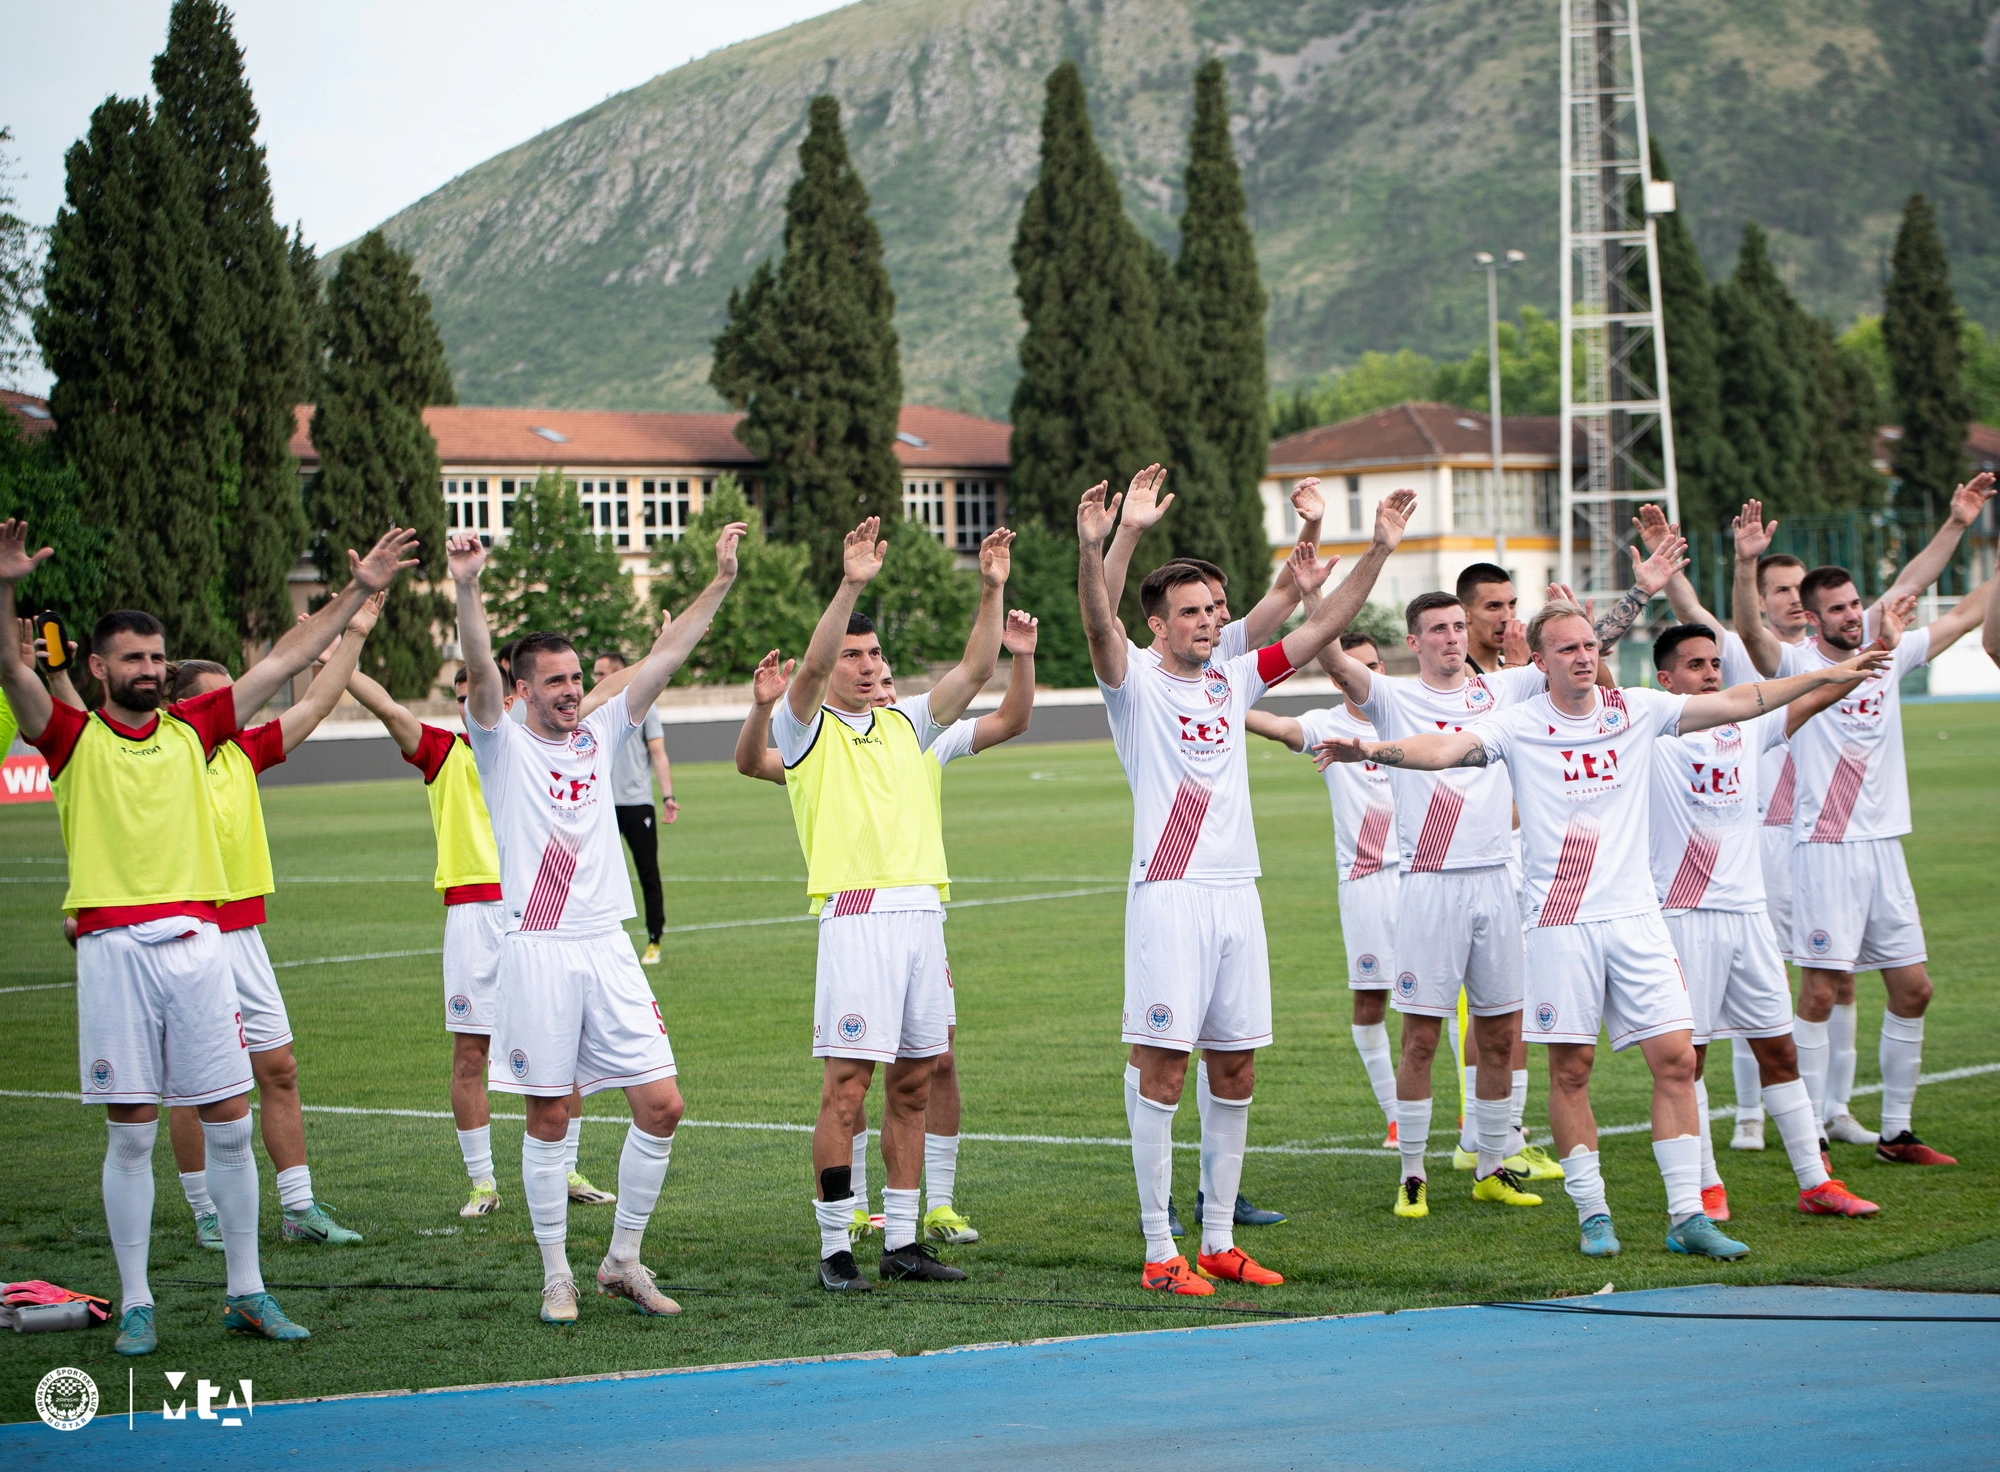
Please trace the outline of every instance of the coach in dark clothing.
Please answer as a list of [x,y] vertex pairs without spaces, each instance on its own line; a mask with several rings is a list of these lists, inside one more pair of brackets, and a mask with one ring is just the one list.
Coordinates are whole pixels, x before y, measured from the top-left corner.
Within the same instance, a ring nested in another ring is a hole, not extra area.
[[[612,769],[612,788],[618,827],[631,851],[643,895],[648,939],[642,962],[650,966],[660,962],[659,940],[664,927],[664,902],[658,862],[658,840],[653,795],[653,778],[658,777],[663,820],[671,825],[678,815],[669,760],[664,746],[663,727],[657,712],[649,708],[637,739],[629,739],[621,744]],[[594,681],[601,681],[627,665],[622,653],[610,652],[599,656],[593,666]]]

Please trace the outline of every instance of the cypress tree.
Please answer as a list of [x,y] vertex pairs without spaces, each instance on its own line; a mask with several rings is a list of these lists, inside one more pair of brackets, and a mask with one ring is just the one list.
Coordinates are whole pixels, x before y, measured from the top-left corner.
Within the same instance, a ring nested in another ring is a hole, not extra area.
[[1259,487],[1267,464],[1266,293],[1261,283],[1240,170],[1231,142],[1226,73],[1221,59],[1211,58],[1197,70],[1180,250],[1174,272],[1188,299],[1193,328],[1191,351],[1184,359],[1192,382],[1197,422],[1221,459],[1221,503],[1214,510],[1215,534],[1206,554],[1189,545],[1180,550],[1214,559],[1246,586],[1262,586],[1269,564]]
[[[1739,474],[1732,445],[1723,430],[1719,343],[1708,276],[1681,212],[1655,216],[1674,444],[1682,524],[1696,553],[1706,555],[1711,545],[1708,539],[1736,509]],[[1657,141],[1652,148],[1653,177],[1660,180],[1671,178]]]
[[715,341],[710,383],[729,403],[745,411],[738,438],[766,462],[766,488],[775,533],[810,546],[818,581],[829,590],[839,579],[841,539],[861,518],[873,514],[892,519],[901,516],[901,471],[894,453],[902,392],[893,295],[868,194],[848,155],[837,98],[815,96],[799,153],[802,173],[787,195],[783,253],[776,266],[762,262],[743,291],[731,293],[728,323]]
[[217,535],[220,488],[235,464],[233,427],[202,378],[240,376],[240,353],[222,295],[221,275],[208,249],[191,171],[173,131],[157,122],[146,102],[113,97],[93,112],[88,133],[66,155],[66,201],[51,232],[44,302],[35,314],[36,333],[56,382],[50,394],[57,451],[84,480],[86,519],[111,534],[102,597],[104,607],[136,607],[153,612],[164,622],[172,655],[241,662],[241,644],[222,612],[224,560]]
[[41,230],[14,213],[17,202],[8,181],[13,160],[5,146],[13,141],[10,129],[0,125],[0,386],[15,387],[35,362],[31,321]]
[[1808,376],[1802,372],[1803,343],[1783,315],[1789,296],[1770,265],[1763,230],[1747,221],[1735,275],[1713,287],[1712,308],[1717,331],[1723,431],[1735,455],[1740,497],[1761,499],[1768,515],[1811,509],[1810,493],[1804,484],[1805,469],[1811,458],[1810,416],[1806,396]]
[[[1176,497],[1171,513],[1142,540],[1132,562],[1141,574],[1171,556],[1190,555],[1219,563],[1237,587],[1261,586],[1269,573],[1259,567],[1261,546],[1245,546],[1229,465],[1202,411],[1210,406],[1200,360],[1204,325],[1195,292],[1179,277],[1163,251],[1146,241],[1143,245],[1159,311],[1155,330],[1158,354],[1152,402],[1166,442],[1170,470],[1167,486]],[[1129,578],[1122,614],[1130,628],[1144,627],[1137,598],[1138,578]],[[1261,540],[1261,514],[1256,529]]]
[[299,312],[302,343],[298,375],[293,394],[296,404],[311,404],[317,401],[326,350],[325,296],[316,249],[303,238],[302,224],[292,230],[287,239],[287,263]]
[[1873,440],[1882,422],[1880,399],[1871,368],[1862,352],[1841,343],[1831,322],[1802,313],[1807,356],[1806,364],[1815,388],[1813,402],[1818,414],[1813,427],[1813,458],[1807,470],[1822,505],[1829,510],[1852,510],[1879,504],[1886,489],[1873,463]]
[[408,255],[395,249],[377,229],[344,253],[327,291],[326,322],[328,348],[311,435],[321,464],[307,492],[314,558],[331,589],[348,580],[347,550],[367,548],[391,524],[416,528],[420,539],[417,578],[397,581],[363,655],[365,669],[403,699],[426,696],[441,662],[434,626],[451,616],[449,602],[435,590],[444,577],[444,530],[437,447],[421,416],[426,405],[455,403],[454,387],[428,301]]
[[1953,295],[1948,260],[1937,231],[1933,208],[1923,194],[1910,196],[1894,247],[1882,327],[1902,436],[1893,449],[1898,501],[1904,506],[1943,505],[1966,472],[1965,433],[1972,411],[1964,385],[1964,360],[1959,313]]
[[175,0],[165,48],[154,60],[153,79],[159,98],[157,123],[174,131],[190,164],[208,249],[219,268],[224,305],[238,349],[224,361],[190,366],[195,385],[234,428],[234,456],[222,479],[219,536],[230,553],[224,565],[225,604],[242,638],[257,643],[277,638],[294,620],[288,577],[307,540],[297,467],[289,450],[304,341],[283,232],[274,220],[264,150],[254,139],[259,120],[243,70],[243,54],[232,33],[230,13],[214,0]]

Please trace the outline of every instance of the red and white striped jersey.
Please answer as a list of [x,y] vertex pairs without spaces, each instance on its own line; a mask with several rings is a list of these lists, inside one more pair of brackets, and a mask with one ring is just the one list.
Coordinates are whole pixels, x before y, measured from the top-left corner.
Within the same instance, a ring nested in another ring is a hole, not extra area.
[[1761,758],[1771,750],[1784,751],[1785,710],[1780,709],[1741,724],[1733,723],[1685,735],[1662,737],[1653,762],[1650,845],[1652,876],[1663,909],[1759,912],[1767,907],[1753,791]]
[[[1845,842],[1899,837],[1912,831],[1900,704],[1901,679],[1928,662],[1931,640],[1928,627],[1904,632],[1888,668],[1858,686],[1833,707],[1808,721],[1791,739],[1791,753],[1796,772],[1793,796],[1792,830],[1795,842]],[[1811,640],[1795,653],[1788,648],[1780,673],[1791,674],[1822,668],[1831,663]]]
[[[1392,769],[1390,780],[1406,871],[1427,872],[1492,866],[1508,862],[1513,857],[1511,796],[1507,775],[1491,767],[1436,773]],[[1533,665],[1482,674],[1468,673],[1465,684],[1450,690],[1435,689],[1421,679],[1371,674],[1369,698],[1361,707],[1382,740],[1468,730],[1546,689],[1546,678]]]
[[1235,882],[1257,878],[1261,871],[1252,817],[1245,752],[1245,713],[1268,689],[1293,673],[1279,643],[1207,666],[1193,679],[1167,674],[1157,661],[1128,660],[1125,683],[1116,689],[1100,683],[1116,750],[1134,796],[1132,882],[1179,880]]
[[506,929],[581,936],[613,932],[636,913],[611,791],[612,762],[620,745],[635,729],[623,698],[614,698],[585,718],[564,742],[545,741],[524,724],[504,718],[490,731],[471,718],[465,722],[499,853],[502,899]]
[[[1323,772],[1330,795],[1340,881],[1362,879],[1381,870],[1398,868],[1401,860],[1388,771],[1377,764],[1335,762]],[[1319,742],[1335,737],[1373,741],[1379,739],[1372,724],[1354,717],[1345,704],[1308,711],[1298,716],[1308,756]]]
[[1555,926],[1615,919],[1659,910],[1649,860],[1651,773],[1659,737],[1678,734],[1678,720],[1688,697],[1637,687],[1597,691],[1593,711],[1578,719],[1561,713],[1545,693],[1478,724],[1476,733],[1491,759],[1507,763],[1521,826],[1529,925]]

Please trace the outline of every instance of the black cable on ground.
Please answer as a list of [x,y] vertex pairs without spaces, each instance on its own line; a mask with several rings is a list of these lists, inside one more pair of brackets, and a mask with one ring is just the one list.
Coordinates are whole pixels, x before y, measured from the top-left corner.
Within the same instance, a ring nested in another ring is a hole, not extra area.
[[1811,1314],[1654,1310],[1601,1308],[1576,1304],[1495,1301],[1478,1305],[1487,1308],[1558,1314],[1667,1319],[1818,1322],[1910,1323],[1962,1323],[1983,1324],[2000,1323],[2000,1316],[1985,1315]]

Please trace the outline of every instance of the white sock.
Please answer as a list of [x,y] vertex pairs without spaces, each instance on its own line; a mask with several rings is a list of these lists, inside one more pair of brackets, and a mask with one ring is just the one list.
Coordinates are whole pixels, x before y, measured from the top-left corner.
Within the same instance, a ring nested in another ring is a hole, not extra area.
[[249,1115],[223,1123],[203,1122],[207,1184],[218,1215],[224,1245],[228,1297],[264,1292],[259,1264],[257,1227],[259,1202],[258,1172],[251,1146],[252,1126]]
[[1878,1055],[1883,1084],[1880,1131],[1882,1139],[1891,1140],[1910,1128],[1921,1063],[1924,1022],[1923,1016],[1907,1018],[1884,1012]]
[[1511,1142],[1513,1146],[1512,1153],[1526,1146],[1526,1134],[1524,1124],[1526,1103],[1529,1086],[1529,1071],[1525,1069],[1511,1070],[1509,1101],[1509,1123],[1517,1138]]
[[563,1167],[566,1190],[568,1173],[576,1171],[580,1148],[580,1139],[582,1120],[580,1115],[567,1121],[564,1143]]
[[1695,1080],[1694,1088],[1700,1125],[1697,1134],[1700,1151],[1700,1184],[1702,1189],[1723,1185],[1716,1163],[1709,1117],[1709,1098],[1705,1078]]
[[567,1184],[569,1141],[543,1141],[524,1131],[522,1150],[523,1189],[535,1238],[543,1260],[545,1282],[571,1273],[566,1255]]
[[1777,1126],[1801,1190],[1813,1190],[1828,1179],[1819,1150],[1819,1123],[1814,1116],[1809,1095],[1803,1080],[1794,1079],[1763,1090],[1763,1105]]
[[1807,1087],[1816,1121],[1824,1118],[1824,1103],[1829,1065],[1828,1023],[1812,1022],[1800,1017],[1794,1017],[1793,1031],[1800,1075]]
[[673,1144],[672,1136],[656,1137],[640,1130],[635,1123],[629,1127],[620,1158],[618,1199],[614,1214],[614,1230],[608,1255],[615,1261],[624,1262],[638,1259],[641,1240],[667,1175]]
[[303,1164],[277,1172],[275,1182],[282,1208],[289,1213],[303,1213],[310,1209],[314,1199],[309,1165]]
[[1132,1149],[1140,1206],[1140,1224],[1145,1240],[1146,1262],[1166,1262],[1178,1255],[1169,1230],[1168,1219],[1172,1182],[1172,1125],[1178,1106],[1156,1102],[1141,1095],[1135,1108]]
[[1575,1205],[1580,1223],[1596,1215],[1609,1214],[1605,1188],[1601,1174],[1599,1153],[1579,1144],[1561,1161],[1565,1189]]
[[[108,1143],[102,1171],[102,1190],[105,1214],[121,1280],[121,1316],[126,1309],[154,1304],[148,1280],[149,1245],[155,1194],[152,1159],[159,1123],[158,1118],[140,1123],[108,1122]],[[190,1177],[182,1175],[184,1187]],[[191,1173],[199,1181],[200,1173]]]
[[1201,1152],[1203,1171],[1213,1185],[1212,1193],[1204,1196],[1202,1247],[1204,1253],[1226,1252],[1233,1247],[1233,1221],[1247,1141],[1247,1119],[1251,1101],[1213,1097],[1202,1127]]
[[1123,1078],[1125,1111],[1128,1123],[1128,1139],[1136,1126],[1136,1113],[1142,1076],[1137,1066],[1129,1063],[1125,1066]]
[[214,1206],[208,1195],[204,1171],[179,1173],[179,1178],[184,1194],[193,1214],[197,1217],[214,1214]]
[[1386,1025],[1379,1023],[1370,1025],[1351,1024],[1351,1034],[1373,1092],[1387,1122],[1396,1123],[1395,1077]]
[[[1209,1087],[1206,1060],[1198,1060],[1196,1072],[1196,1098],[1198,1117],[1198,1129],[1202,1139],[1206,1141],[1211,1104],[1214,1098]],[[1210,1154],[1204,1147],[1198,1155],[1198,1193],[1204,1203],[1215,1198],[1210,1177]]]
[[1761,1123],[1766,1112],[1762,1096],[1760,1066],[1747,1039],[1731,1040],[1732,1067],[1735,1089],[1735,1113],[1738,1120],[1753,1120]]
[[868,1133],[864,1131],[852,1137],[851,1157],[851,1179],[857,1204],[866,1209],[870,1199],[867,1178],[867,1153]]
[[832,1201],[814,1200],[813,1207],[821,1238],[821,1257],[824,1261],[839,1252],[851,1251],[852,1243],[847,1230],[858,1200],[851,1195],[844,1199]]
[[929,1210],[951,1207],[953,1201],[959,1145],[959,1135],[934,1135],[927,1132],[924,1137],[924,1178],[926,1205]]
[[495,1174],[492,1156],[490,1124],[473,1130],[459,1130],[457,1135],[469,1179],[475,1183],[494,1179]]
[[1702,1211],[1700,1192],[1700,1145],[1695,1135],[1683,1135],[1669,1139],[1653,1141],[1653,1151],[1665,1186],[1670,1223],[1676,1223]]
[[1489,1176],[1499,1169],[1506,1154],[1511,1131],[1508,1122],[1509,1099],[1485,1099],[1474,1096],[1470,1101],[1469,1116],[1473,1123],[1478,1158],[1475,1170],[1476,1177]]
[[1408,1100],[1398,1098],[1396,1102],[1398,1130],[1398,1147],[1401,1158],[1401,1178],[1428,1179],[1424,1160],[1434,1107],[1432,1099]]
[[892,1252],[916,1242],[917,1232],[919,1190],[915,1188],[899,1189],[885,1186],[883,1193],[884,1215],[884,1251]]
[[1475,1107],[1477,1066],[1473,1064],[1463,1068],[1462,1075],[1461,1113],[1457,1148],[1468,1153],[1476,1153],[1478,1146],[1478,1136]]
[[1824,1106],[1826,1119],[1832,1119],[1849,1112],[1857,1060],[1858,1005],[1850,1003],[1834,1005],[1828,1020],[1829,1066]]

